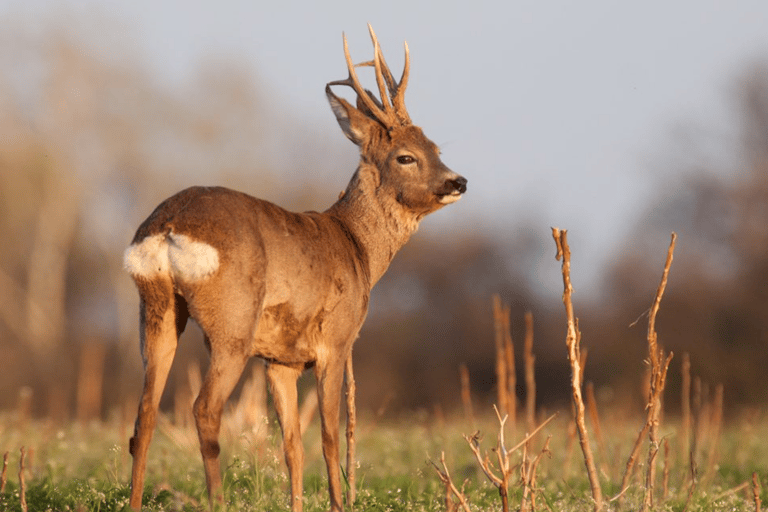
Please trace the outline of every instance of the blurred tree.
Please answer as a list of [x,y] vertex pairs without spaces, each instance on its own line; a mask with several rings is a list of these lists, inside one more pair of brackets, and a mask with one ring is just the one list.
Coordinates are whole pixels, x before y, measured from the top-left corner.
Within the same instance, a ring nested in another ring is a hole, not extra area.
[[[664,245],[672,229],[680,234],[669,286],[659,314],[658,331],[666,348],[680,355],[684,351],[691,353],[692,371],[713,384],[722,382],[731,404],[764,403],[768,398],[768,315],[768,193],[768,66],[760,65],[752,69],[739,84],[736,95],[741,128],[738,146],[722,151],[736,157],[723,168],[713,168],[712,160],[696,161],[678,184],[667,189],[626,243],[621,259],[609,275],[609,303],[616,305],[611,313],[613,319],[629,323],[647,308],[652,297],[651,286],[660,276]],[[636,344],[629,340],[643,337],[643,329],[624,330],[617,325],[602,342],[623,347]],[[689,141],[683,150],[693,155],[707,154]],[[650,241],[659,246],[649,252]],[[711,140],[702,140],[698,144],[709,145]],[[671,400],[678,399],[672,391]]]

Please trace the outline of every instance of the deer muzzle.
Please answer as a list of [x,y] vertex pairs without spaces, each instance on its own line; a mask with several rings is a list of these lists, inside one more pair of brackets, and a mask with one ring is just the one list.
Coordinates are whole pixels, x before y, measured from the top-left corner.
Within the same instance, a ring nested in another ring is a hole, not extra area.
[[461,176],[457,175],[446,180],[437,194],[439,198],[440,203],[445,204],[449,204],[458,200],[462,194],[466,192],[467,179]]

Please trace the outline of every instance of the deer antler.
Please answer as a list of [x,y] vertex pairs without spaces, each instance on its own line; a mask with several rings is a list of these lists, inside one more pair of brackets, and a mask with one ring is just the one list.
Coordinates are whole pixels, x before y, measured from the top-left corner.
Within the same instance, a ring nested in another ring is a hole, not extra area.
[[[402,126],[412,124],[404,103],[404,95],[409,76],[409,53],[407,43],[405,45],[405,60],[403,73],[399,82],[396,82],[386,63],[375,33],[369,23],[368,27],[374,47],[374,60],[354,65],[349,52],[347,38],[343,34],[344,51],[349,74],[347,79],[330,82],[328,85],[344,85],[352,87],[361,102],[374,118],[389,129],[399,125]],[[361,85],[354,68],[358,66],[374,66],[377,84],[381,98],[381,103],[367,90]]]

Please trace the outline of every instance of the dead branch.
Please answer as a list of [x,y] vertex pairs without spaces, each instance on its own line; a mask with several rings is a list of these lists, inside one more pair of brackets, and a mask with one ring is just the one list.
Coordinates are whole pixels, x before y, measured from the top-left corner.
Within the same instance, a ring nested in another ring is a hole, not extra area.
[[445,500],[447,512],[452,512],[456,510],[456,504],[452,501],[451,496],[452,495],[456,496],[464,512],[471,512],[465,496],[463,492],[458,490],[452,481],[449,471],[445,462],[445,453],[441,451],[441,456],[440,461],[442,465],[442,470],[432,459],[430,462],[437,472],[439,477],[445,486],[446,488],[446,493]]
[[752,477],[752,493],[755,505],[755,512],[761,512],[760,484],[757,472],[753,472]]
[[672,358],[673,354],[669,354],[664,362],[664,350],[658,346],[658,338],[655,328],[655,321],[666,286],[673,256],[677,235],[673,231],[661,280],[649,314],[648,332],[647,336],[649,349],[649,358],[651,370],[651,378],[648,407],[648,420],[650,424],[649,433],[649,450],[647,470],[645,495],[642,510],[646,511],[653,509],[656,468],[655,462],[659,447],[658,429],[660,421],[661,403],[668,367]]
[[505,447],[504,436],[504,425],[509,416],[505,415],[502,419],[498,409],[494,406],[500,424],[496,451],[501,477],[495,475],[492,464],[487,454],[483,456],[480,451],[479,445],[480,437],[478,432],[471,437],[464,435],[465,440],[467,441],[477,460],[480,467],[487,477],[498,490],[502,503],[502,512],[508,512],[508,485],[510,473],[509,454]]
[[534,460],[530,463],[524,463],[522,472],[523,495],[522,495],[520,511],[523,512],[527,510],[527,499],[530,494],[530,507],[531,511],[535,511],[536,483],[536,473],[540,460],[545,454],[551,457],[551,453],[549,449],[549,443],[552,436],[548,436],[540,452]]
[[20,494],[20,503],[22,512],[27,512],[26,493],[25,470],[25,457],[26,451],[24,447],[21,447],[20,452],[19,469],[18,478],[19,476]]
[[564,288],[563,301],[565,307],[567,320],[567,330],[566,343],[568,350],[568,356],[571,367],[571,376],[572,398],[576,414],[575,419],[587,471],[591,487],[595,511],[599,512],[603,507],[603,497],[589,441],[585,418],[585,408],[581,390],[582,375],[580,351],[580,334],[577,328],[577,322],[574,315],[571,296],[573,292],[570,276],[570,249],[567,242],[567,231],[552,227],[552,232],[557,248],[556,260],[562,260],[562,271]]

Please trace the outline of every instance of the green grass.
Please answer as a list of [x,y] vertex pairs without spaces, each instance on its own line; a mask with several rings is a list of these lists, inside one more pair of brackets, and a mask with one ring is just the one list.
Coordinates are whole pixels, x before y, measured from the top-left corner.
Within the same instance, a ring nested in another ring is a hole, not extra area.
[[[19,426],[10,414],[0,415],[0,452],[10,451],[6,490],[0,498],[0,511],[21,511],[18,475],[19,447],[27,446],[26,499],[30,511],[127,511],[131,459],[126,445],[133,426],[116,420],[84,426],[73,424],[60,428],[39,421]],[[480,471],[462,435],[473,433],[462,418],[443,423],[414,415],[393,423],[378,423],[371,418],[360,418],[358,428],[357,511],[443,511],[445,490],[429,460],[438,461],[443,450],[455,485],[462,486],[473,511],[496,511],[501,509],[497,491]],[[749,487],[729,492],[751,479],[752,472],[757,472],[764,486],[768,481],[768,422],[765,418],[748,422],[736,421],[725,430],[717,448],[719,455],[712,474],[708,474],[706,445],[698,458],[698,484],[687,508],[691,511],[755,510]],[[280,452],[279,430],[271,422],[266,440],[257,447],[250,434],[222,434],[222,461],[225,496],[230,511],[287,511],[287,477]],[[194,431],[176,429],[167,423],[156,431],[150,451],[145,492],[145,509],[155,511],[207,511],[204,477]],[[577,442],[569,452],[568,421],[564,413],[532,441],[529,458],[537,455],[547,435],[551,435],[551,457],[543,457],[538,470],[537,510],[570,511],[592,511],[589,486]],[[602,425],[608,439],[604,452],[607,460],[598,459],[605,496],[616,494],[630,446],[641,425],[640,420]],[[305,511],[327,511],[328,500],[317,420],[306,434]],[[687,496],[687,465],[673,453],[670,462],[670,491],[668,499],[657,498],[657,510],[683,511]],[[627,494],[624,510],[637,510],[643,498],[642,476],[648,448],[643,448],[640,470]],[[484,436],[482,446],[493,459],[498,425],[491,412],[479,427]],[[522,492],[515,475],[510,486],[510,510],[518,509]],[[662,423],[662,434],[668,437],[673,452],[678,452],[675,423]],[[522,425],[516,435],[507,428],[508,445],[522,436]],[[659,457],[659,480],[663,470],[663,452]],[[511,459],[516,465],[523,454],[516,453]],[[607,509],[618,510],[615,501]]]

